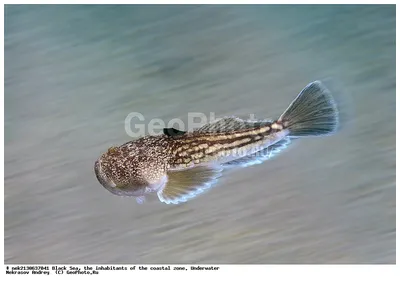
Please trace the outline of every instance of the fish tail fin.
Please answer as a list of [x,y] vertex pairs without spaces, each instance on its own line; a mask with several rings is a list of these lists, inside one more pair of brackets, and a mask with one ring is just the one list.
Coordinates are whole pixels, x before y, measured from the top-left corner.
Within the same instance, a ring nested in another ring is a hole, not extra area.
[[292,102],[278,120],[285,128],[289,130],[289,136],[295,137],[318,136],[331,135],[337,131],[339,124],[339,116],[337,106],[329,90],[319,81],[314,81],[306,86]]

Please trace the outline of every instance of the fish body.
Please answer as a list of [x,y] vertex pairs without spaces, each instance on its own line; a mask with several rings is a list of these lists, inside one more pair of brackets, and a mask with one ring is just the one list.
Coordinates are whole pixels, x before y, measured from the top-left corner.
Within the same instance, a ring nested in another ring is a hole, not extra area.
[[162,135],[153,136],[149,135],[126,143],[118,147],[112,147],[95,162],[95,173],[100,183],[108,190],[114,194],[122,196],[134,196],[140,204],[145,201],[145,196],[150,193],[157,193],[161,202],[178,204],[196,196],[215,184],[224,169],[231,167],[244,166],[261,163],[286,148],[292,138],[328,135],[333,134],[337,130],[339,123],[337,107],[330,93],[321,82],[316,81],[306,86],[280,117],[274,121],[251,121],[233,117],[226,117],[211,123],[191,132],[180,131],[172,128],[165,128]]

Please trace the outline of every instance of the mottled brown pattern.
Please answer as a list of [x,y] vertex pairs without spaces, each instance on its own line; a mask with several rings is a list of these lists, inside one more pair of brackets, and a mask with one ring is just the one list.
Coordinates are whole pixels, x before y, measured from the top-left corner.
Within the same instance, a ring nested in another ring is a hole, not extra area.
[[124,144],[117,148],[110,149],[99,158],[104,175],[109,179],[111,179],[117,186],[129,184],[133,182],[144,185],[156,182],[160,176],[164,174],[167,169],[168,161],[168,157],[170,153],[171,146],[169,145],[170,139],[169,137],[163,135],[161,136],[147,136]]
[[199,130],[181,135],[173,136],[162,135],[154,136],[146,136],[137,140],[128,142],[118,147],[112,147],[96,161],[95,168],[96,175],[102,185],[115,194],[126,195],[130,192],[137,192],[144,188],[157,184],[160,180],[170,170],[182,169],[209,162],[224,162],[224,158],[232,157],[241,149],[241,153],[246,152],[246,149],[261,149],[265,143],[273,142],[281,138],[280,131],[270,128],[273,123],[265,122],[261,125],[256,124],[250,128],[240,129],[229,132],[203,132]]
[[[66,264],[120,265],[125,264],[373,264],[396,263],[396,96],[396,9],[395,5],[229,5],[120,5],[112,6],[86,5],[9,5],[4,8],[4,261],[6,265]],[[232,173],[224,171],[224,177],[212,191],[186,204],[177,206],[163,205],[156,198],[139,207],[133,199],[113,196],[99,184],[92,170],[94,162],[110,146],[128,141],[123,124],[124,119],[129,112],[136,111],[144,113],[146,120],[155,116],[167,121],[191,111],[211,111],[217,114],[253,114],[257,117],[277,117],[308,79],[328,78],[329,87],[348,110],[350,122],[334,137],[296,141],[288,151],[271,161]]]

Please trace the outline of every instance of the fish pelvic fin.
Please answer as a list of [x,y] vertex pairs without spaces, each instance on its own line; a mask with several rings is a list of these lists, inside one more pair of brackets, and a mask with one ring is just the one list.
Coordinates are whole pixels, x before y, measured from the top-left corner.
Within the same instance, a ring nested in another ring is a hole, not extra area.
[[289,130],[289,136],[294,137],[321,136],[334,134],[338,130],[339,122],[339,116],[337,106],[329,90],[319,81],[314,81],[306,86],[292,102],[286,110],[280,117],[277,122],[282,124],[285,128]]
[[136,197],[136,200],[138,204],[144,204],[146,201],[146,199],[144,195]]
[[168,172],[168,181],[164,188],[158,191],[157,195],[158,195],[160,201],[169,204],[179,204],[187,201],[193,198],[202,193],[216,184],[217,180],[222,174],[222,167],[218,166],[200,166],[187,170]]

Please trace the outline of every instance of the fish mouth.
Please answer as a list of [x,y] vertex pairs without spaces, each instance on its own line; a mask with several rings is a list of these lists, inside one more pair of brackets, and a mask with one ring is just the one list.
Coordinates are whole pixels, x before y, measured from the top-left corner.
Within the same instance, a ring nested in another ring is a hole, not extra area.
[[102,185],[104,187],[108,190],[111,190],[115,188],[116,186],[116,185],[112,180],[108,178],[102,169],[101,165],[101,161],[99,158],[95,163],[94,168],[96,176],[98,180]]

